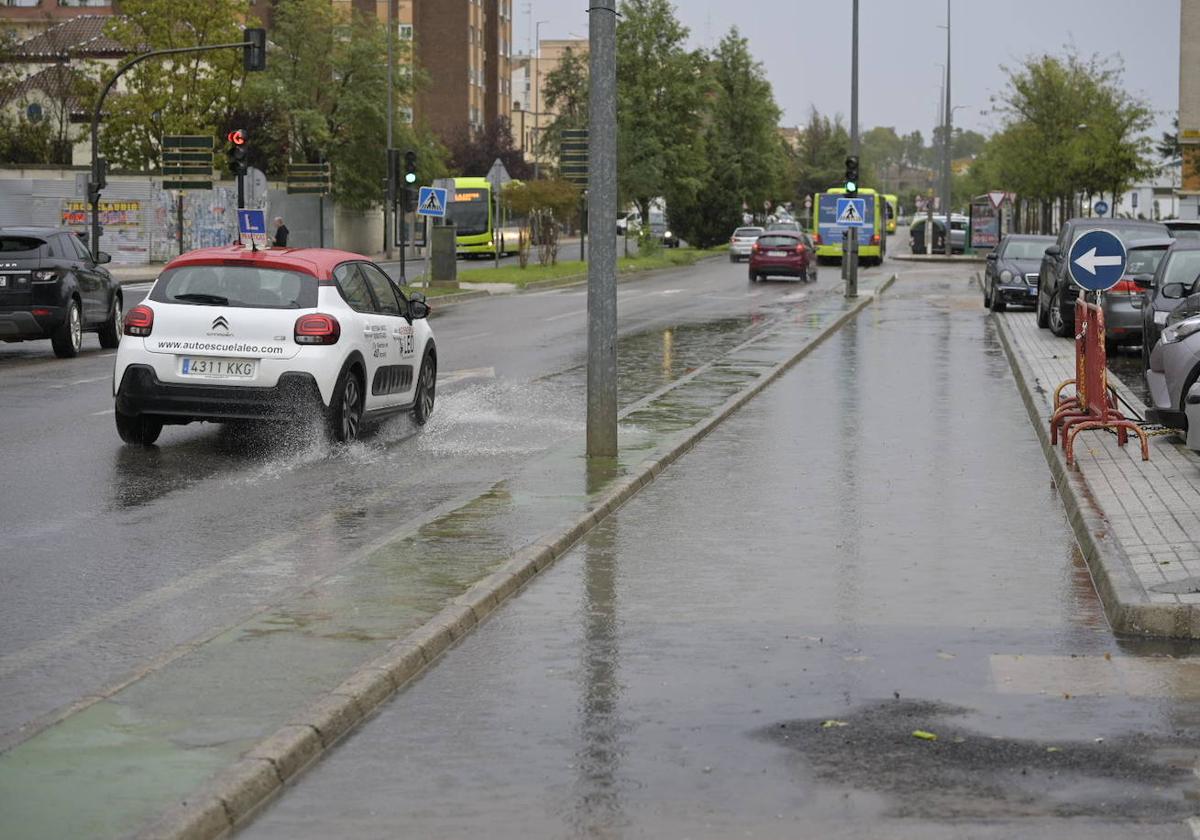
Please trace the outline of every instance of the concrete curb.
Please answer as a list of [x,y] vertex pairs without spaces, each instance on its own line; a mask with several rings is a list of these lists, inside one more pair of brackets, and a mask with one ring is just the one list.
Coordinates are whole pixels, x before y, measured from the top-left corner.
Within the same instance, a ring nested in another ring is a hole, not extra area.
[[220,836],[243,823],[305,769],[527,583],[569,551],[585,535],[730,416],[793,367],[867,307],[898,278],[894,273],[874,292],[864,295],[782,362],[745,389],[729,398],[705,421],[675,435],[662,456],[640,461],[631,474],[618,479],[587,514],[562,530],[542,538],[517,552],[495,571],[474,584],[413,633],[393,644],[385,653],[362,666],[334,690],[313,703],[222,771],[193,797],[167,810],[155,823],[136,835],[143,840],[198,840]]
[[907,262],[948,263],[982,263],[986,261],[984,257],[977,257],[970,255],[952,255],[948,257],[944,255],[895,254],[890,256],[891,259]]
[[1035,379],[1015,350],[1003,318],[996,318],[997,330],[1031,421],[1034,426],[1082,553],[1113,632],[1131,635],[1186,638],[1200,638],[1200,611],[1189,605],[1154,604],[1137,578],[1127,554],[1113,534],[1104,511],[1093,495],[1081,470],[1068,468],[1061,448],[1050,444],[1048,424],[1049,416],[1044,416],[1031,384]]

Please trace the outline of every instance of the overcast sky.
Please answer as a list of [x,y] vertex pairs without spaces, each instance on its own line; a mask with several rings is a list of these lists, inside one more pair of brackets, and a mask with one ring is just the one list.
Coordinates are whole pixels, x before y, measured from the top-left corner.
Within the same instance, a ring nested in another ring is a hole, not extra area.
[[[1125,65],[1124,87],[1144,97],[1159,115],[1159,130],[1168,129],[1178,106],[1179,0],[952,0],[952,91],[956,125],[989,133],[1000,125],[989,100],[1006,85],[1001,66],[1014,66],[1030,54],[1059,54],[1070,44],[1082,55],[1119,56]],[[851,3],[847,0],[678,0],[676,15],[691,31],[692,46],[711,46],[736,23],[772,82],[785,125],[803,124],[812,105],[822,112],[849,115]],[[945,53],[945,0],[860,0],[860,121],[863,128],[888,124],[905,133],[919,128],[927,137],[938,116],[937,105]],[[545,20],[540,29],[542,39],[587,35],[587,0],[514,0],[515,47],[523,52],[531,42],[530,21]]]

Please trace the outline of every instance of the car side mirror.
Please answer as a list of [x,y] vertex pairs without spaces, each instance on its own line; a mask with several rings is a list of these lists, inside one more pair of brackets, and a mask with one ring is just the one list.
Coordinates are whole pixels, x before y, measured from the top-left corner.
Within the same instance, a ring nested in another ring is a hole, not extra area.
[[1184,283],[1169,283],[1164,286],[1161,291],[1162,297],[1175,300],[1180,300],[1187,297],[1189,289]]
[[423,293],[415,292],[409,300],[408,309],[408,314],[411,319],[422,319],[427,318],[431,310]]
[[1139,288],[1148,290],[1153,287],[1153,274],[1135,274],[1131,279]]
[[106,264],[111,262],[112,258],[110,254],[102,251],[98,253],[96,261],[97,264]]
[[1052,245],[1047,247],[1044,251],[1045,255],[1056,258],[1060,256],[1062,252],[1060,247],[1056,245]]
[[990,262],[995,262],[998,258],[998,254],[995,252],[989,252],[986,256],[986,260]]

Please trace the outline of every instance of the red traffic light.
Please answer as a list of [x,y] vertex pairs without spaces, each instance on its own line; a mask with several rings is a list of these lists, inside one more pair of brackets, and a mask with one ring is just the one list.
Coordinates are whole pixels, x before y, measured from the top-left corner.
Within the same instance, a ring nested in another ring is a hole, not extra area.
[[242,129],[238,129],[227,133],[227,140],[231,143],[238,146],[244,145],[246,141],[246,132]]

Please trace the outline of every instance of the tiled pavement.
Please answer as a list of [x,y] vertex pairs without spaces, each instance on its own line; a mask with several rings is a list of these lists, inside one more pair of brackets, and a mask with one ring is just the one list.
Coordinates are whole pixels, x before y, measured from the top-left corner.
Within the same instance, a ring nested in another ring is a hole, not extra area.
[[[1074,449],[1078,470],[1067,470],[1060,446],[1055,456],[1071,487],[1060,487],[1065,495],[1073,489],[1083,491],[1078,505],[1100,515],[1089,517],[1086,511],[1076,518],[1076,530],[1082,544],[1092,540],[1097,548],[1116,547],[1116,551],[1099,550],[1097,558],[1089,557],[1094,577],[1125,577],[1133,586],[1116,588],[1123,603],[1131,598],[1174,611],[1172,635],[1200,636],[1200,454],[1187,449],[1179,438],[1170,434],[1150,437],[1151,460],[1142,462],[1136,436],[1123,448],[1118,446],[1116,435],[1105,431],[1084,431],[1077,436]],[[1016,312],[995,316],[1018,374],[1041,420],[1041,435],[1047,432],[1054,390],[1061,381],[1074,377],[1074,343],[1037,328],[1034,313]],[[1123,413],[1145,416],[1145,405],[1110,372],[1110,381],[1124,402]],[[1121,627],[1116,615],[1120,611],[1097,581],[1115,629],[1140,629]],[[1090,519],[1091,534],[1080,534],[1080,520]],[[1094,563],[1107,563],[1107,569],[1096,569]]]

